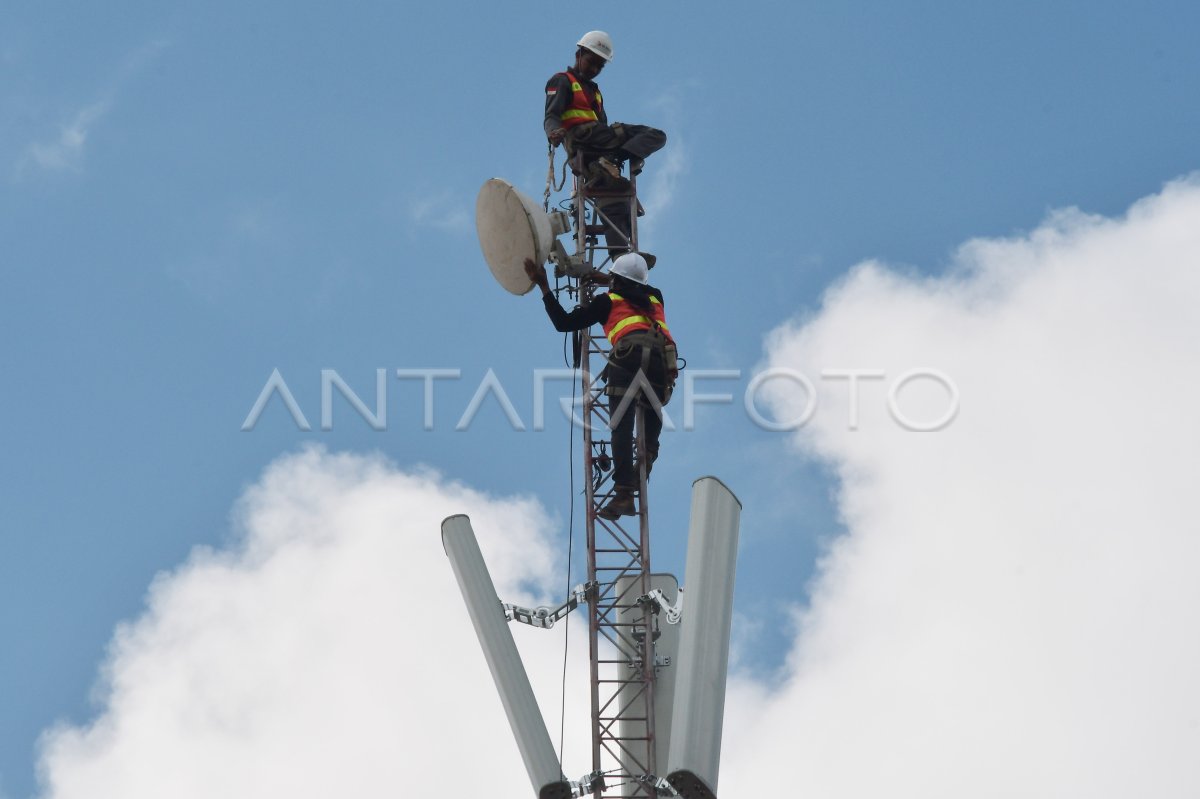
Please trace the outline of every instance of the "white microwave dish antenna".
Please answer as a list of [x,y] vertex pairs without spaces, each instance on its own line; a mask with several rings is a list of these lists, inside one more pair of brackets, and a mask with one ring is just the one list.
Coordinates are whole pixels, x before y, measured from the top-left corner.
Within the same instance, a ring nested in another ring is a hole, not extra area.
[[549,215],[532,200],[503,179],[493,178],[484,183],[478,195],[476,206],[476,228],[483,255],[493,275],[503,288],[516,295],[527,294],[535,286],[525,273],[524,260],[528,257],[540,266],[547,261],[554,238]]

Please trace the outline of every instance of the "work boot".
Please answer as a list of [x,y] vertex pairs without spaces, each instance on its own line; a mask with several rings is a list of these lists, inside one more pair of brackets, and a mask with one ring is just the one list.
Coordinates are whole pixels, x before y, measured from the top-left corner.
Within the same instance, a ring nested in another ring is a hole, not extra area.
[[636,157],[632,157],[628,162],[629,173],[631,177],[639,175],[642,171],[644,167],[644,159]]
[[597,159],[596,164],[611,177],[621,179],[620,163],[606,156]]
[[629,181],[619,175],[619,169],[614,176],[612,170],[616,167],[609,162],[608,168],[601,165],[600,160],[589,165],[586,175],[588,187],[594,190],[602,191],[606,190],[621,191],[631,191],[631,185]]
[[597,511],[597,516],[611,521],[617,519],[621,516],[631,516],[637,513],[634,497],[634,489],[617,485],[611,498],[607,504]]

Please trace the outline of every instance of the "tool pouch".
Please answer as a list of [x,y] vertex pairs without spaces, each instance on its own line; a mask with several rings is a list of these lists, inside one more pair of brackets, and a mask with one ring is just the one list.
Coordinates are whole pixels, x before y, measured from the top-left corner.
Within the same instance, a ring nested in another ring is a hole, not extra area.
[[677,346],[668,339],[662,349],[664,370],[666,379],[662,401],[664,405],[668,403],[672,395],[678,373],[678,359]]
[[640,331],[622,338],[614,347],[609,357],[609,362],[602,375],[608,379],[606,393],[610,396],[622,396],[625,392],[624,387],[638,371],[642,371],[659,397],[661,404],[666,405],[670,400],[678,373],[678,359],[676,346],[659,328]]

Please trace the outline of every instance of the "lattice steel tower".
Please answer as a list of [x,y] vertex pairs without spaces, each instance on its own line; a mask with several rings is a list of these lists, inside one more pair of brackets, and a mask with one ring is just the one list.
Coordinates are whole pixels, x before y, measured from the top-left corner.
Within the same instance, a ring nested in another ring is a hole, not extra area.
[[[558,608],[526,608],[500,602],[466,516],[451,516],[442,523],[442,539],[538,799],[680,796],[690,799],[714,799],[718,772],[740,503],[723,483],[709,476],[694,482],[687,554],[688,608],[685,619],[679,610],[681,591],[674,576],[650,572],[650,506],[641,417],[657,411],[634,398],[607,395],[601,372],[609,357],[609,340],[587,329],[575,335],[573,352],[581,389],[584,480],[587,577]],[[521,265],[526,257],[555,263],[557,297],[565,294],[583,308],[593,301],[598,284],[592,278],[607,267],[617,252],[636,251],[639,210],[635,176],[600,190],[589,184],[581,157],[571,162],[572,188],[563,210],[548,209],[554,170],[551,150],[551,174],[542,208],[499,177],[486,181],[477,201],[476,222],[485,259],[504,289],[524,295],[531,287]],[[591,770],[576,781],[566,778],[548,735],[508,624],[511,620],[546,629],[585,604],[588,610],[591,737]],[[609,520],[598,513],[614,493],[611,418],[616,413],[635,413],[636,514]],[[569,253],[557,236],[572,233],[573,251]]]
[[[592,734],[592,794],[597,798],[606,795],[654,797],[658,772],[654,702],[657,666],[655,643],[659,629],[661,605],[651,593],[649,498],[642,431],[644,409],[640,403],[630,403],[624,412],[637,412],[635,456],[639,485],[636,516],[607,520],[596,515],[613,490],[610,421],[621,400],[605,393],[604,383],[594,366],[606,364],[610,349],[607,339],[588,330],[579,333],[577,351],[583,403],[583,472],[585,476],[587,562]],[[572,262],[583,271],[581,277],[569,277],[569,290],[583,307],[592,301],[596,285],[585,278],[594,269],[608,265],[613,251],[637,251],[637,222],[640,206],[636,193],[636,176],[631,176],[627,188],[594,191],[585,177],[581,157],[572,161],[574,191],[571,196],[575,250]],[[580,275],[579,271],[560,265],[558,271]],[[620,235],[627,225],[628,237]]]

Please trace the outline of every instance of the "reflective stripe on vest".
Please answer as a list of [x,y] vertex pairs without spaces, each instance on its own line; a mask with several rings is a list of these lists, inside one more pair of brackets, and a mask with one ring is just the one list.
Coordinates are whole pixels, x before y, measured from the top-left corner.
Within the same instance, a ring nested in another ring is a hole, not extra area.
[[592,105],[578,79],[569,72],[564,72],[570,82],[572,93],[571,103],[561,115],[563,127],[568,128],[581,124],[598,120],[598,115],[595,109],[602,106],[602,97],[598,87],[595,94],[596,106]]
[[649,298],[651,303],[651,317],[645,316],[643,312],[623,297],[610,291],[609,296],[612,303],[612,309],[604,325],[604,331],[611,344],[615,344],[625,334],[639,330],[650,330],[656,327],[662,331],[668,339],[673,341],[666,323],[664,310],[660,301],[653,296]]

